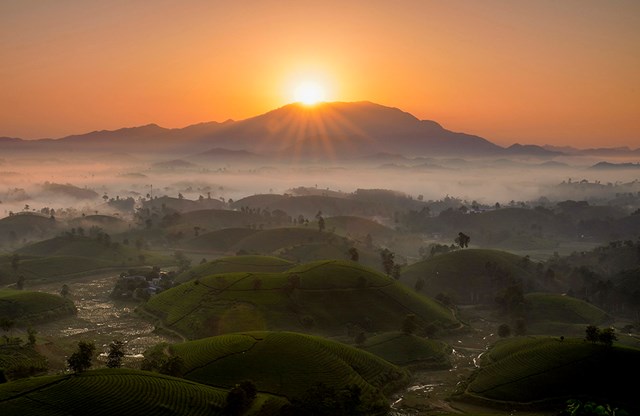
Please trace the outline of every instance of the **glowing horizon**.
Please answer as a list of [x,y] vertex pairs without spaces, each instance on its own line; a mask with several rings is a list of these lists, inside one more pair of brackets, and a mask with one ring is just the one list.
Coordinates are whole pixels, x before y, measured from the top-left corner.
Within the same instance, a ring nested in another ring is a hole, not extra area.
[[327,1],[320,4],[286,4],[272,0],[235,3],[200,1],[139,3],[94,1],[44,2],[0,2],[0,131],[0,137],[52,138],[98,130],[108,130],[154,123],[173,129],[207,121],[242,120],[297,101],[291,92],[305,80],[321,86],[323,96],[307,101],[369,101],[402,109],[423,120],[434,120],[451,130],[475,134],[502,146],[517,143],[583,147],[640,147],[640,56],[638,52],[640,2],[603,3],[596,0],[516,3],[505,0],[490,0],[480,3],[455,0],[451,2],[381,1],[373,7],[368,3]]

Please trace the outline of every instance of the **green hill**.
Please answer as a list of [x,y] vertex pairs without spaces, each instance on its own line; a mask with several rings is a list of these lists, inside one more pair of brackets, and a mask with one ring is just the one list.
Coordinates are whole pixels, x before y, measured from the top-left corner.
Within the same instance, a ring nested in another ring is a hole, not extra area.
[[185,283],[156,295],[143,305],[141,310],[161,320],[161,325],[177,331],[191,339],[232,332],[256,330],[286,330],[326,334],[343,334],[348,326],[357,325],[369,331],[389,331],[399,329],[407,313],[416,315],[419,326],[434,324],[444,328],[458,327],[459,323],[448,310],[439,303],[408,288],[398,282],[371,269],[354,262],[333,260],[303,264],[280,273],[235,273],[209,276]]
[[408,382],[408,372],[375,355],[348,345],[314,336],[290,332],[247,332],[222,335],[173,345],[169,348],[170,354],[182,357],[185,364],[184,377],[197,382],[209,385],[228,388],[246,379],[251,379],[256,385],[259,391],[292,398],[300,397],[310,388],[318,383],[338,389],[354,384],[360,387],[364,396],[378,396],[381,391],[389,392]]
[[11,344],[0,344],[0,372],[3,372],[8,381],[35,375],[46,372],[48,368],[47,359],[30,346],[26,346]]
[[372,237],[377,240],[379,239],[386,240],[392,237],[395,233],[395,231],[381,224],[366,218],[354,216],[336,216],[325,218],[326,222],[326,228],[329,230],[335,228],[334,232],[344,236],[360,240],[363,240],[368,234]]
[[[637,374],[640,369],[640,349],[617,346],[609,347],[584,341],[583,339],[573,338],[564,339],[543,337],[518,337],[499,341],[484,356],[481,366],[454,398],[464,400],[479,402],[500,407],[508,406],[511,410],[519,405],[527,407],[558,406],[563,407],[564,402],[571,398],[606,403],[623,408],[633,414],[640,411],[640,406],[636,399],[636,385],[628,377]],[[618,369],[625,369],[623,374],[617,373]]]
[[259,232],[248,236],[231,247],[231,250],[237,252],[242,250],[250,253],[269,254],[273,253],[278,250],[304,244],[314,243],[339,244],[345,240],[344,238],[332,233],[324,232],[320,232],[317,227],[313,227],[310,225],[307,227],[283,227],[265,230]]
[[523,280],[526,287],[535,286],[534,274],[536,266],[522,257],[504,251],[481,249],[464,249],[434,256],[428,259],[407,266],[401,273],[401,281],[413,288],[419,278],[425,282],[422,291],[432,297],[442,293],[449,295],[457,303],[493,303],[497,292],[510,282],[511,278]]
[[263,217],[257,214],[223,209],[202,209],[174,215],[170,220],[166,220],[160,223],[171,233],[182,232],[186,235],[194,235],[194,228],[198,227],[203,231],[211,231],[229,228],[248,228],[252,226],[257,226],[267,222]]
[[57,295],[39,292],[20,290],[4,289],[0,289],[0,317],[16,321],[17,325],[24,326],[33,323],[47,321],[75,314],[76,309],[72,301]]
[[190,280],[197,279],[210,275],[239,272],[283,272],[295,265],[291,262],[277,257],[249,255],[243,256],[231,256],[217,259],[194,267],[176,277],[174,281],[181,282],[185,282]]
[[[143,371],[124,369],[99,369],[76,374],[37,377],[0,384],[0,406],[3,416],[22,416],[27,415],[40,416],[64,416],[89,414],[96,416],[183,415],[223,415],[222,410],[226,402],[227,391],[186,380]],[[249,415],[276,415],[279,408],[287,402],[283,399],[259,393],[248,411],[242,414]]]
[[115,262],[89,257],[64,256],[54,257],[29,257],[21,258],[18,271],[14,272],[11,266],[11,256],[0,257],[0,283],[5,284],[11,284],[16,282],[16,274],[24,276],[27,287],[32,280],[45,281],[56,280],[65,277],[88,273],[94,270],[116,267]]
[[567,335],[584,333],[585,325],[602,325],[612,318],[603,310],[585,301],[565,295],[546,293],[530,293],[525,295],[525,301],[527,305],[527,327],[529,333],[541,333],[552,335]]
[[99,227],[105,232],[112,234],[114,234],[127,231],[129,227],[129,223],[115,216],[101,215],[86,215],[86,216],[73,219],[67,222],[67,227],[72,227],[77,229],[79,227],[83,228],[85,231],[89,231],[93,227]]
[[426,369],[446,369],[452,366],[450,359],[451,351],[451,347],[440,341],[420,337],[410,334],[395,331],[374,336],[367,339],[359,348],[372,353],[396,365],[413,369],[417,368]]
[[0,244],[6,244],[15,245],[22,244],[23,241],[29,241],[35,239],[40,239],[49,238],[58,231],[60,224],[57,220],[52,219],[48,216],[33,213],[20,213],[0,219]]
[[247,228],[224,228],[226,229],[216,230],[202,234],[189,240],[184,243],[184,247],[188,249],[202,251],[229,252],[232,246],[236,244],[243,239],[248,237],[258,232],[259,231]]

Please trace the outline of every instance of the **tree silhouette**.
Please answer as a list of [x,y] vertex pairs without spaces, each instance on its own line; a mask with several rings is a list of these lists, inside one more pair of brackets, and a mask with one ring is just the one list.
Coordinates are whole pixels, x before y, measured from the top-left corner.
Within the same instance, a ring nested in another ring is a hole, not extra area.
[[109,344],[109,351],[107,357],[107,367],[112,368],[120,368],[122,365],[122,360],[125,354],[124,349],[124,343],[120,340],[115,340]]
[[468,245],[470,241],[470,237],[467,235],[459,231],[458,235],[459,236],[455,238],[455,243],[461,247],[462,248],[468,247]]
[[93,342],[80,341],[78,344],[78,351],[74,352],[67,360],[68,367],[76,373],[79,373],[88,370],[92,365],[92,359],[96,348]]
[[383,269],[385,273],[389,276],[393,271],[393,270],[395,263],[394,259],[395,255],[394,253],[389,250],[385,248],[380,253]]

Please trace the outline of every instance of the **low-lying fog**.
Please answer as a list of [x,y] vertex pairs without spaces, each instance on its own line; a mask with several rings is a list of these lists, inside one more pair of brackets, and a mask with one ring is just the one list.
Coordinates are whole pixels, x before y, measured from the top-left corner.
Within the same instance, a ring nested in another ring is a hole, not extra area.
[[[10,211],[39,210],[44,207],[58,209],[71,207],[92,212],[99,210],[105,195],[110,198],[144,197],[148,195],[177,197],[181,193],[186,199],[196,199],[200,196],[235,200],[250,195],[262,193],[284,193],[295,187],[314,187],[349,193],[359,189],[390,189],[403,192],[415,198],[421,195],[424,200],[438,200],[449,196],[485,204],[506,203],[510,201],[537,201],[541,196],[553,200],[582,199],[592,196],[613,197],[614,190],[620,192],[619,188],[606,185],[630,183],[628,192],[637,192],[635,181],[640,177],[640,169],[593,169],[594,160],[567,160],[547,162],[536,160],[521,161],[501,159],[497,160],[431,159],[386,158],[381,160],[320,162],[307,164],[265,162],[250,164],[192,162],[185,158],[164,158],[152,160],[130,155],[109,154],[102,156],[89,156],[72,159],[56,157],[0,159],[0,211],[5,217]],[[573,189],[574,195],[557,186],[563,182],[585,182],[592,185],[581,194],[580,188]],[[74,187],[58,187],[57,184],[68,184]],[[79,191],[87,189],[96,193]]]

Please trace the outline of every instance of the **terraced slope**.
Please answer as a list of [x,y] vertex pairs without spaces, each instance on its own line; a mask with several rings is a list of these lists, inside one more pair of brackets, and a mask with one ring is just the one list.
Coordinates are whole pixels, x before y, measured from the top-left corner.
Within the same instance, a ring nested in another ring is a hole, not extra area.
[[177,276],[175,280],[178,282],[183,282],[211,275],[227,273],[242,272],[282,272],[294,266],[294,263],[277,257],[268,256],[247,255],[243,256],[231,256],[217,259],[197,266]]
[[39,292],[7,289],[0,289],[0,317],[13,320],[20,326],[25,326],[32,323],[47,321],[72,315],[76,313],[76,309],[72,301],[57,295]]
[[368,338],[360,348],[376,355],[396,365],[413,369],[417,368],[426,369],[436,369],[451,368],[451,347],[441,341],[433,340],[404,333],[396,331],[378,335]]
[[35,375],[48,370],[47,358],[40,354],[33,347],[11,344],[2,344],[0,347],[0,371],[4,372],[5,377],[9,380],[21,378]]
[[[90,257],[64,256],[58,256],[54,257],[21,257],[18,274],[24,276],[28,286],[30,280],[49,281],[58,279],[66,276],[85,273],[99,269],[114,267],[114,263],[109,261]],[[16,282],[16,272],[12,269],[10,256],[0,257],[0,284],[11,284]]]
[[[594,400],[601,403],[608,403],[625,409],[633,415],[640,410],[640,405],[635,398],[637,394],[635,383],[629,381],[640,369],[640,349],[618,346],[609,347],[590,343],[578,338],[563,339],[546,337],[518,337],[500,341],[485,355],[481,367],[471,378],[463,391],[456,399],[475,401],[501,406],[506,402],[512,408],[518,405],[533,407],[562,404],[569,398]],[[616,373],[621,369],[623,374]]]
[[270,254],[278,250],[305,244],[313,243],[338,244],[344,241],[344,238],[332,233],[325,232],[321,232],[315,227],[310,226],[306,227],[283,227],[260,231],[241,240],[230,248],[236,252],[242,250],[251,253]]
[[573,334],[577,335],[584,334],[584,330],[587,325],[601,325],[612,319],[605,311],[583,300],[558,294],[544,293],[530,293],[524,296],[527,304],[528,332],[553,335],[568,335]]
[[332,260],[303,264],[281,273],[235,273],[209,276],[185,283],[156,295],[143,305],[141,310],[159,319],[160,325],[179,332],[188,338],[193,339],[233,332],[257,330],[286,330],[301,332],[342,335],[349,326],[358,325],[370,331],[389,331],[399,329],[406,314],[415,314],[419,326],[434,324],[444,328],[455,328],[460,325],[450,311],[437,302],[410,289],[390,278],[354,262]]
[[381,239],[385,240],[390,238],[395,234],[394,230],[376,222],[366,218],[354,216],[335,216],[326,218],[326,227],[328,231],[334,228],[336,233],[357,239],[364,239],[368,234],[375,239]]
[[525,262],[522,257],[506,252],[498,250],[476,249],[463,249],[431,257],[431,258],[410,265],[402,271],[401,280],[412,288],[418,279],[424,279],[423,292],[431,296],[435,296],[440,293],[447,294],[459,303],[493,303],[497,291],[501,289],[505,283],[499,281],[499,277],[506,275],[534,283],[533,273],[535,268],[533,264]]
[[231,387],[245,379],[251,379],[256,385],[259,391],[281,395],[291,398],[302,396],[306,391],[318,382],[337,389],[353,384],[360,386],[364,395],[378,396],[380,391],[389,391],[408,381],[408,372],[370,353],[351,346],[319,337],[290,332],[247,332],[223,335],[177,344],[170,347],[170,352],[183,358],[185,363],[185,378],[205,384],[222,387]]
[[[100,369],[77,374],[38,377],[6,383],[0,385],[0,408],[3,416],[41,416],[65,416],[90,414],[95,416],[184,415],[221,415],[226,399],[227,391],[186,380],[143,371],[119,369]],[[271,408],[273,412],[264,412],[265,415],[276,415],[274,411],[286,402],[282,399],[259,393],[247,415],[259,414],[261,407]]]
[[193,250],[221,252],[229,252],[232,246],[236,244],[243,239],[260,231],[248,228],[225,228],[220,230],[216,230],[202,234],[189,240],[184,243],[185,248]]

